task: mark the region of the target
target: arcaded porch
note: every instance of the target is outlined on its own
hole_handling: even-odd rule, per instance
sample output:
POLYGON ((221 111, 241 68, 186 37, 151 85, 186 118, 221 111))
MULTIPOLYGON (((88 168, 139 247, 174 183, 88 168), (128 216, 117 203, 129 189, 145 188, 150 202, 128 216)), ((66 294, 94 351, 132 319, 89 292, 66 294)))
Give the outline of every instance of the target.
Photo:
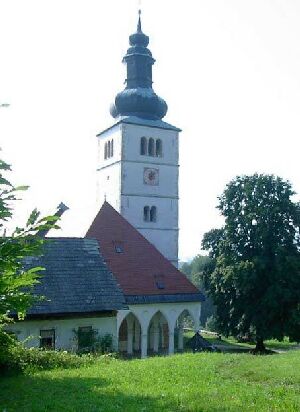
POLYGON ((189 317, 191 325, 196 333, 199 329, 200 310, 201 306, 199 302, 173 303, 169 303, 134 305, 130 305, 128 310, 119 311, 117 316, 118 344, 118 351, 128 356, 138 356, 144 358, 150 355, 161 354, 173 354, 176 348, 179 352, 184 350, 184 343, 183 334, 184 322, 189 317), (177 340, 175 341, 175 334, 177 340))

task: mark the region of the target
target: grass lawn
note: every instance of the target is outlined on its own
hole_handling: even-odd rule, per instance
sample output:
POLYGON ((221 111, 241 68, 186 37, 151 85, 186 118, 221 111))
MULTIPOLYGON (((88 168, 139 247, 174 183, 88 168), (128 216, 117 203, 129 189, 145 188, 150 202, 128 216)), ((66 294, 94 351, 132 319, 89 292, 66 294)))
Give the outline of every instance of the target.
MULTIPOLYGON (((255 347, 255 343, 242 343, 238 342, 235 338, 231 337, 226 338, 222 336, 222 340, 221 341, 211 334, 201 333, 204 338, 211 343, 222 349, 222 351, 233 352, 239 352, 236 350, 237 348, 253 350, 255 347)), ((270 340, 263 341, 267 349, 277 351, 285 351, 298 348, 299 350, 300 346, 298 342, 290 342, 288 338, 284 338, 284 341, 279 341, 274 339, 270 340)), ((190 338, 192 338, 195 332, 185 332, 185 336, 184 334, 186 344, 190 338)))
POLYGON ((300 411, 300 351, 291 351, 286 353, 266 356, 257 356, 246 354, 205 353, 177 355, 169 357, 156 357, 143 360, 98 360, 93 366, 74 369, 37 372, 24 375, 0 378, 0 412, 70 411, 75 412, 126 411, 171 411, 300 411))

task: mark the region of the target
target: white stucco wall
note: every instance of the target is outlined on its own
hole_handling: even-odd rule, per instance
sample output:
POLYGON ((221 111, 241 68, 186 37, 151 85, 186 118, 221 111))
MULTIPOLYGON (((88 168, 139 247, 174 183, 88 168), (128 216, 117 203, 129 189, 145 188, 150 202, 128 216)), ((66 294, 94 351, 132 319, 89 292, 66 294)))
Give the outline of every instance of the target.
POLYGON ((39 338, 41 330, 55 329, 55 348, 73 351, 77 351, 77 345, 74 333, 74 328, 76 331, 80 327, 86 327, 90 326, 98 332, 101 337, 108 333, 113 336, 113 346, 114 350, 125 350, 124 342, 119 345, 118 340, 118 334, 121 323, 129 314, 133 314, 139 321, 142 342, 144 342, 144 349, 142 349, 142 357, 147 356, 147 340, 149 324, 156 314, 161 313, 164 317, 168 324, 169 336, 174 334, 174 330, 177 320, 184 311, 188 311, 194 322, 194 330, 198 331, 200 322, 201 302, 180 302, 178 303, 162 303, 152 304, 130 305, 128 310, 119 310, 116 317, 97 317, 68 319, 48 320, 31 320, 19 321, 14 324, 10 325, 8 329, 16 334, 17 338, 21 341, 25 341, 26 347, 39 347, 39 338))
POLYGON ((77 350, 76 342, 74 339, 74 329, 76 330, 80 327, 92 326, 92 328, 98 331, 98 336, 102 336, 106 334, 109 334, 113 336, 113 340, 114 348, 117 348, 117 317, 93 317, 89 318, 62 319, 56 320, 31 320, 18 321, 14 324, 10 325, 8 329, 16 334, 18 340, 22 341, 26 340, 26 347, 39 347, 40 330, 55 329, 55 349, 63 349, 73 351, 77 350))
POLYGON ((119 124, 98 137, 98 149, 97 172, 97 201, 100 206, 102 205, 105 199, 118 211, 120 212, 121 208, 121 167, 122 145, 122 139, 121 126, 119 124), (104 159, 104 148, 107 141, 114 141, 114 152, 111 158, 104 159))

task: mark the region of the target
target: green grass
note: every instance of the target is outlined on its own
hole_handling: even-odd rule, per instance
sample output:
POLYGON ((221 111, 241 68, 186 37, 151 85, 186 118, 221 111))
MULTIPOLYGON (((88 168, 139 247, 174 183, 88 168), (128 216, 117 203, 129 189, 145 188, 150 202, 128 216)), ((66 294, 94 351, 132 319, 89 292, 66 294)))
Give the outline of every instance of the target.
POLYGON ((127 412, 166 411, 260 411, 300 411, 300 351, 290 351, 284 354, 267 356, 257 356, 245 354, 199 353, 127 361, 110 359, 97 361, 94 365, 77 369, 45 371, 10 377, 0 378, 0 411, 12 412, 63 411, 77 412, 123 411, 127 412))

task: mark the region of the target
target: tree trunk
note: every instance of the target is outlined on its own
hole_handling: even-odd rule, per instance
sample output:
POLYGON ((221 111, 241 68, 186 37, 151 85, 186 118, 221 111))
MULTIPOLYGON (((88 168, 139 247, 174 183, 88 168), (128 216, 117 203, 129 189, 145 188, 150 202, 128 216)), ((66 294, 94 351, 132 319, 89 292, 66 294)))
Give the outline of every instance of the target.
POLYGON ((262 353, 267 351, 266 350, 263 339, 264 338, 258 337, 256 339, 256 346, 254 352, 258 352, 262 353))

